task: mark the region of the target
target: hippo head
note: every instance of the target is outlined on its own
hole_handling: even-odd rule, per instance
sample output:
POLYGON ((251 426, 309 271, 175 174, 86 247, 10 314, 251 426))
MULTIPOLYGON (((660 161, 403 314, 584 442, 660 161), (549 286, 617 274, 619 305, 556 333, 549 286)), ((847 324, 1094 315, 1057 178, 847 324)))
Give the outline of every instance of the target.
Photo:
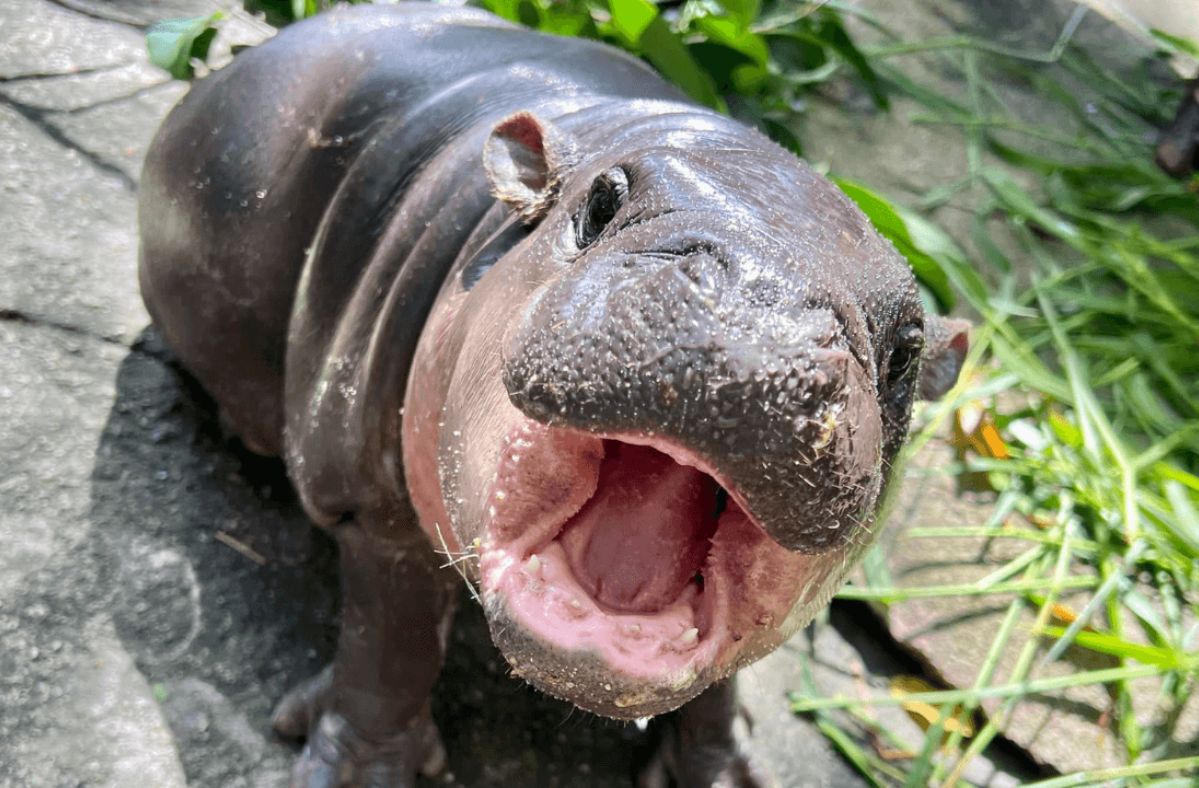
POLYGON ((937 396, 954 383, 966 350, 966 324, 926 314, 907 263, 839 189, 757 133, 717 116, 676 107, 583 140, 525 112, 502 121, 488 137, 482 158, 503 215, 466 247, 424 330, 405 405, 405 467, 415 504, 431 537, 474 569, 494 638, 515 672, 543 690, 608 717, 637 718, 669 710, 779 645, 826 603, 877 533, 874 517, 907 430, 914 398, 937 396))

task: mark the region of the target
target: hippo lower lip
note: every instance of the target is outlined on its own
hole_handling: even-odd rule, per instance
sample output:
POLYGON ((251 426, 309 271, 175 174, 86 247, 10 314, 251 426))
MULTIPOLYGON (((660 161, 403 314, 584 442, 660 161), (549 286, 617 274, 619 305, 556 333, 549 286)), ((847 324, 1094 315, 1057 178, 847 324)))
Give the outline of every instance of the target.
MULTIPOLYGON (((510 433, 490 495, 481 564, 484 594, 546 647, 564 653, 588 653, 621 683, 637 682, 679 691, 702 674, 723 673, 744 646, 779 628, 797 597, 796 579, 807 559, 776 545, 702 464, 679 448, 645 436, 600 436, 549 427, 530 421, 510 433)), ((637 704, 617 697, 612 703, 619 708, 637 704)))

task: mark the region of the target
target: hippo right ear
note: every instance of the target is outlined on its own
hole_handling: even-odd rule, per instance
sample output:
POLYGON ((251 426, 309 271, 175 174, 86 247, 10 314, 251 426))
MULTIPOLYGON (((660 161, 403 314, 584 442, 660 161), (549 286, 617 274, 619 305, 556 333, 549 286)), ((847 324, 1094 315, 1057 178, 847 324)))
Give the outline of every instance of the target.
POLYGON ((492 193, 515 210, 526 224, 532 224, 543 218, 556 201, 563 178, 577 159, 577 148, 571 137, 531 112, 521 111, 503 120, 495 126, 484 145, 483 162, 492 193))
POLYGON ((925 319, 925 343, 921 362, 918 395, 923 400, 933 400, 944 396, 956 383, 969 348, 969 331, 971 324, 966 320, 929 315, 925 319))

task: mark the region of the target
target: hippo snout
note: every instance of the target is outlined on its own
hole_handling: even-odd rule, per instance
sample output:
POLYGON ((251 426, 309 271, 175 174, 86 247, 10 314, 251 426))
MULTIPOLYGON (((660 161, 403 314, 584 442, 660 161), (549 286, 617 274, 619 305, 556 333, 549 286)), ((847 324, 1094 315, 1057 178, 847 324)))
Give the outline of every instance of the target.
POLYGON ((719 317, 720 295, 703 300, 704 286, 713 280, 711 258, 699 258, 677 267, 691 284, 675 299, 613 301, 600 321, 532 316, 506 358, 505 383, 511 402, 529 418, 549 426, 629 440, 668 444, 707 473, 779 544, 801 554, 822 554, 845 546, 870 521, 882 484, 883 423, 872 377, 849 347, 831 310, 811 309, 785 314, 766 309, 751 310, 736 321, 719 317), (589 330, 566 330, 564 325, 590 324, 589 330))

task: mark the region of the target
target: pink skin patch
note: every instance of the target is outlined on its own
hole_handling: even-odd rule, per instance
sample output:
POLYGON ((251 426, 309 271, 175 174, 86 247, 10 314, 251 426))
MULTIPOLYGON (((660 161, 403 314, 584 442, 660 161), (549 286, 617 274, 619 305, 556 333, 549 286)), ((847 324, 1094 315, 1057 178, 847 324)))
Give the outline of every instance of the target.
POLYGON ((778 630, 807 585, 801 579, 811 560, 779 546, 745 513, 734 490, 724 491, 717 478, 685 450, 641 436, 603 437, 525 422, 508 434, 488 503, 480 565, 484 594, 498 596, 516 623, 556 650, 598 655, 611 671, 629 678, 667 685, 686 683, 716 665, 732 664, 747 645, 761 651, 778 643, 778 630))

